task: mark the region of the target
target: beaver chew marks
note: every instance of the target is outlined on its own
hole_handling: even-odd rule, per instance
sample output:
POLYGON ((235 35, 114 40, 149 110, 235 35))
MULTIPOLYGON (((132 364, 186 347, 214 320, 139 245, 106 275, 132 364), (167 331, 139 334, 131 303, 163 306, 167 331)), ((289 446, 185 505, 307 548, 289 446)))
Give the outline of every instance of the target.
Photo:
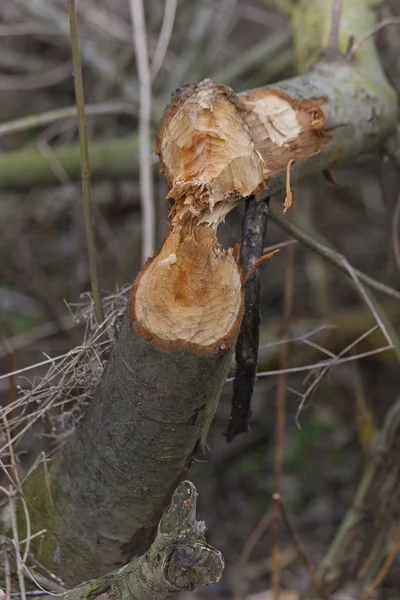
POLYGON ((187 90, 181 89, 173 98, 162 121, 158 137, 157 149, 170 192, 167 197, 176 200, 172 212, 173 222, 191 227, 204 223, 216 227, 242 198, 259 193, 273 176, 285 170, 290 159, 300 162, 320 152, 330 140, 330 136, 323 134, 324 118, 321 106, 327 101, 323 98, 314 98, 301 102, 281 91, 267 88, 245 93, 238 96, 227 86, 216 84, 209 79, 187 90))
POLYGON ((239 200, 252 194, 261 187, 264 177, 264 162, 256 150, 246 122, 242 118, 243 105, 226 86, 215 84, 209 80, 205 80, 192 91, 180 96, 163 119, 158 138, 158 152, 171 190, 167 197, 175 199, 173 214, 173 223, 198 225, 204 223, 217 226, 239 200))
POLYGON ((206 80, 198 85, 181 89, 174 96, 162 120, 157 143, 157 150, 170 190, 168 197, 174 199, 170 232, 159 253, 141 271, 133 288, 130 306, 131 319, 144 337, 166 350, 191 347, 197 352, 211 354, 232 344, 239 328, 243 307, 243 296, 241 271, 233 252, 221 250, 216 238, 217 226, 240 200, 261 191, 273 174, 285 170, 290 156, 299 161, 315 151, 323 139, 316 130, 316 103, 302 105, 281 93, 266 89, 245 94, 240 98, 227 87, 206 80))
POLYGON ((242 294, 241 277, 233 250, 223 251, 216 242, 215 232, 212 228, 203 226, 184 237, 180 227, 174 228, 166 240, 157 256, 145 268, 139 277, 134 304, 135 321, 147 332, 144 336, 166 349, 185 346, 193 346, 202 353, 212 353, 227 346, 235 338, 242 312, 242 294))

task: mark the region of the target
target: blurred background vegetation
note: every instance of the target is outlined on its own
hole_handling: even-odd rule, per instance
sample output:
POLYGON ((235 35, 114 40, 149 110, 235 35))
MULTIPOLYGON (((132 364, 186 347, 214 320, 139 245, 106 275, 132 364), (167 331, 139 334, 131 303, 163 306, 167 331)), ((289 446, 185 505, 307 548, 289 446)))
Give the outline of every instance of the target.
MULTIPOLYGON (((67 12, 63 0, 0 0, 0 324, 1 330, 0 363, 3 374, 61 355, 79 345, 90 327, 84 318, 73 319, 74 304, 84 302, 90 286, 82 207, 77 128, 67 12), (35 119, 35 127, 17 119, 46 114, 35 119), (63 119, 46 113, 65 109, 63 119)), ((289 328, 291 368, 311 365, 347 350, 343 355, 368 352, 369 356, 332 367, 320 379, 321 369, 312 368, 289 374, 287 384, 288 413, 286 430, 283 494, 297 530, 314 565, 322 558, 349 504, 372 441, 399 389, 399 351, 380 351, 387 343, 378 328, 366 335, 375 324, 371 311, 345 276, 319 256, 295 242, 293 309, 289 328), (296 424, 295 414, 303 395, 315 383, 296 424)), ((128 1, 124 0, 83 0, 78 3, 84 81, 93 184, 92 189, 103 295, 111 295, 133 281, 141 265, 141 216, 138 183, 138 87, 128 1)), ((227 382, 209 438, 209 454, 191 472, 200 494, 200 516, 207 521, 210 541, 225 554, 228 575, 217 585, 196 593, 207 596, 246 596, 270 588, 271 562, 270 507, 277 375, 265 375, 258 380, 253 401, 252 432, 226 445, 224 436, 230 412, 231 384, 227 382)), ((153 83, 152 125, 153 149, 159 120, 173 88, 209 77, 238 91, 262 86, 294 74, 291 34, 286 11, 290 3, 279 0, 178 0, 169 47, 153 83)), ((400 285, 399 227, 400 175, 386 156, 364 156, 353 164, 334 169, 337 186, 319 176, 294 187, 293 221, 314 239, 344 254, 353 266, 397 290, 400 285)), ((259 372, 279 371, 283 292, 289 245, 262 267, 262 316, 259 372)), ((22 473, 32 464, 40 451, 54 447, 54 420, 60 416, 55 409, 19 440, 17 448, 22 473)), ((0 400, 3 407, 13 400, 14 386, 27 399, 21 413, 30 413, 30 390, 45 374, 46 365, 0 380, 0 400)), ((376 37, 390 82, 400 91, 400 30, 394 27, 384 30, 376 37)), ((283 537, 283 584, 289 589, 301 589, 309 581, 288 538, 283 537)), ((149 55, 154 55, 165 9, 172 11, 174 2, 150 0, 146 4, 149 55)), ((157 246, 165 235, 168 210, 164 180, 158 173, 157 157, 153 155, 155 189, 157 246)), ((400 313, 399 302, 376 294, 373 301, 396 344, 400 313)), ((219 234, 224 246, 240 243, 242 206, 229 215, 219 234)), ((272 221, 267 224, 266 248, 287 241, 288 235, 272 221)), ((386 584, 387 598, 394 598, 400 586, 400 561, 392 569, 386 584)), ((389 1, 381 8, 381 16, 400 15, 400 0, 389 1)), ((271 201, 275 212, 281 211, 282 197, 271 201)), ((68 405, 61 416, 68 417, 68 405)))

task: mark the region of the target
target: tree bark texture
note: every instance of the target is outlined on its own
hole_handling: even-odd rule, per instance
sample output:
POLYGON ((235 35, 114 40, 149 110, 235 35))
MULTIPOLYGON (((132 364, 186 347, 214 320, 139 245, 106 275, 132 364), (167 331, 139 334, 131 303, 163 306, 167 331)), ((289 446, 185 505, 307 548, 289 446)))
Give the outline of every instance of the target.
MULTIPOLYGON (((166 110, 159 131, 157 149, 174 205, 171 212, 170 232, 159 253, 144 266, 133 287, 128 310, 118 340, 97 391, 83 419, 55 460, 50 473, 50 491, 44 474, 37 474, 27 485, 27 498, 39 508, 32 515, 34 530, 45 527, 48 531, 41 559, 70 584, 98 576, 122 565, 152 540, 159 518, 178 482, 184 478, 196 453, 202 448, 226 376, 242 317, 243 307, 242 275, 235 250, 222 250, 216 239, 217 226, 242 199, 259 194, 259 201, 284 187, 288 163, 293 160, 292 181, 377 148, 395 129, 397 114, 396 94, 385 79, 372 40, 367 40, 349 61, 332 44, 332 7, 335 0, 303 0, 297 4, 293 23, 300 67, 307 73, 266 88, 235 94, 231 89, 208 80, 177 90, 166 110)), ((338 37, 340 50, 345 51, 350 36, 358 37, 374 24, 376 17, 368 0, 343 0, 338 37)))
MULTIPOLYGON (((167 600, 182 591, 189 591, 216 582, 221 578, 224 567, 222 554, 205 542, 205 523, 196 521, 196 509, 197 493, 193 484, 188 481, 183 481, 174 492, 169 506, 161 518, 154 541, 146 553, 118 570, 66 592, 56 594, 62 600, 131 600, 136 597, 145 600, 167 600)), ((53 595, 46 596, 49 600, 53 595)))
POLYGON ((234 340, 226 341, 212 354, 204 355, 189 347, 177 348, 169 352, 141 336, 130 316, 126 315, 119 334, 119 338, 96 394, 81 424, 54 461, 50 474, 51 498, 48 493, 43 472, 27 483, 26 493, 32 503, 40 507, 40 516, 32 515, 33 520, 41 529, 44 523, 50 525, 49 537, 39 558, 70 585, 111 571, 126 563, 135 553, 144 551, 151 541, 161 514, 179 481, 186 475, 195 456, 202 453, 206 437, 230 364, 234 340))

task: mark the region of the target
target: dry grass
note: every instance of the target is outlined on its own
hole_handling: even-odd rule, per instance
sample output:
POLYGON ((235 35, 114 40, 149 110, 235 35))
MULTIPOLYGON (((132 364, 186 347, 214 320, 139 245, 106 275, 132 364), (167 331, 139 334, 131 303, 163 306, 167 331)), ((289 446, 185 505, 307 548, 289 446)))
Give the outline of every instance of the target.
POLYGON ((11 437, 9 441, 3 429, 1 435, 0 459, 9 456, 10 444, 15 446, 39 419, 50 425, 49 436, 55 440, 57 446, 63 443, 72 432, 82 416, 85 407, 90 400, 97 384, 100 379, 117 333, 119 321, 124 313, 130 286, 128 286, 119 292, 104 298, 105 319, 101 328, 96 323, 92 294, 86 293, 84 302, 69 307, 76 324, 84 324, 85 330, 82 343, 65 354, 46 359, 41 362, 2 376, 2 379, 17 375, 23 375, 29 384, 28 389, 19 387, 17 399, 3 408, 1 412, 3 417, 7 418, 11 437), (48 364, 47 372, 42 376, 29 374, 48 364))

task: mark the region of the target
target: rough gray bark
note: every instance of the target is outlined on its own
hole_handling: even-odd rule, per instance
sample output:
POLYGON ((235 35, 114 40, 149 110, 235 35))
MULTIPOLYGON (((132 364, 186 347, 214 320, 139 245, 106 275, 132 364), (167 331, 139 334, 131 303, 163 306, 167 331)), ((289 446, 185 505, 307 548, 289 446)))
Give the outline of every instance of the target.
MULTIPOLYGON (((309 73, 269 87, 270 90, 278 95, 283 94, 295 107, 297 103, 307 104, 319 99, 322 101, 315 115, 315 122, 310 124, 309 128, 316 127, 320 130, 319 141, 314 139, 314 145, 304 146, 300 136, 279 152, 275 147, 272 154, 268 143, 258 148, 271 171, 266 191, 262 195, 262 199, 286 188, 286 165, 291 158, 296 162, 291 169, 291 179, 292 183, 314 174, 320 173, 336 164, 347 162, 362 153, 377 149, 395 130, 397 121, 397 101, 394 91, 388 84, 382 70, 369 71, 356 62, 348 62, 342 55, 335 55, 318 62, 309 73)), ((252 97, 252 93, 243 93, 238 97, 247 104, 252 97)))
POLYGON ((160 520, 155 539, 146 553, 120 569, 96 580, 86 583, 63 594, 56 594, 62 600, 94 600, 98 598, 102 600, 131 600, 139 598, 145 600, 167 600, 182 591, 188 591, 217 582, 221 578, 224 567, 223 557, 218 551, 205 542, 205 523, 196 521, 196 507, 197 493, 193 484, 185 480, 178 487, 173 495, 169 506, 160 520))
MULTIPOLYGON (((169 353, 144 340, 136 331, 130 319, 126 315, 121 328, 118 341, 95 396, 86 413, 83 421, 57 457, 50 475, 53 505, 49 502, 44 481, 33 480, 27 483, 27 495, 39 507, 46 523, 50 521, 53 534, 46 542, 45 555, 40 558, 70 585, 114 570, 127 562, 135 552, 143 552, 149 545, 162 512, 180 480, 185 477, 195 456, 203 450, 205 440, 231 360, 233 344, 211 356, 201 356, 190 350, 184 349, 169 353), (60 562, 52 561, 56 553, 60 562)), ((41 528, 44 524, 32 513, 32 518, 41 528)))

